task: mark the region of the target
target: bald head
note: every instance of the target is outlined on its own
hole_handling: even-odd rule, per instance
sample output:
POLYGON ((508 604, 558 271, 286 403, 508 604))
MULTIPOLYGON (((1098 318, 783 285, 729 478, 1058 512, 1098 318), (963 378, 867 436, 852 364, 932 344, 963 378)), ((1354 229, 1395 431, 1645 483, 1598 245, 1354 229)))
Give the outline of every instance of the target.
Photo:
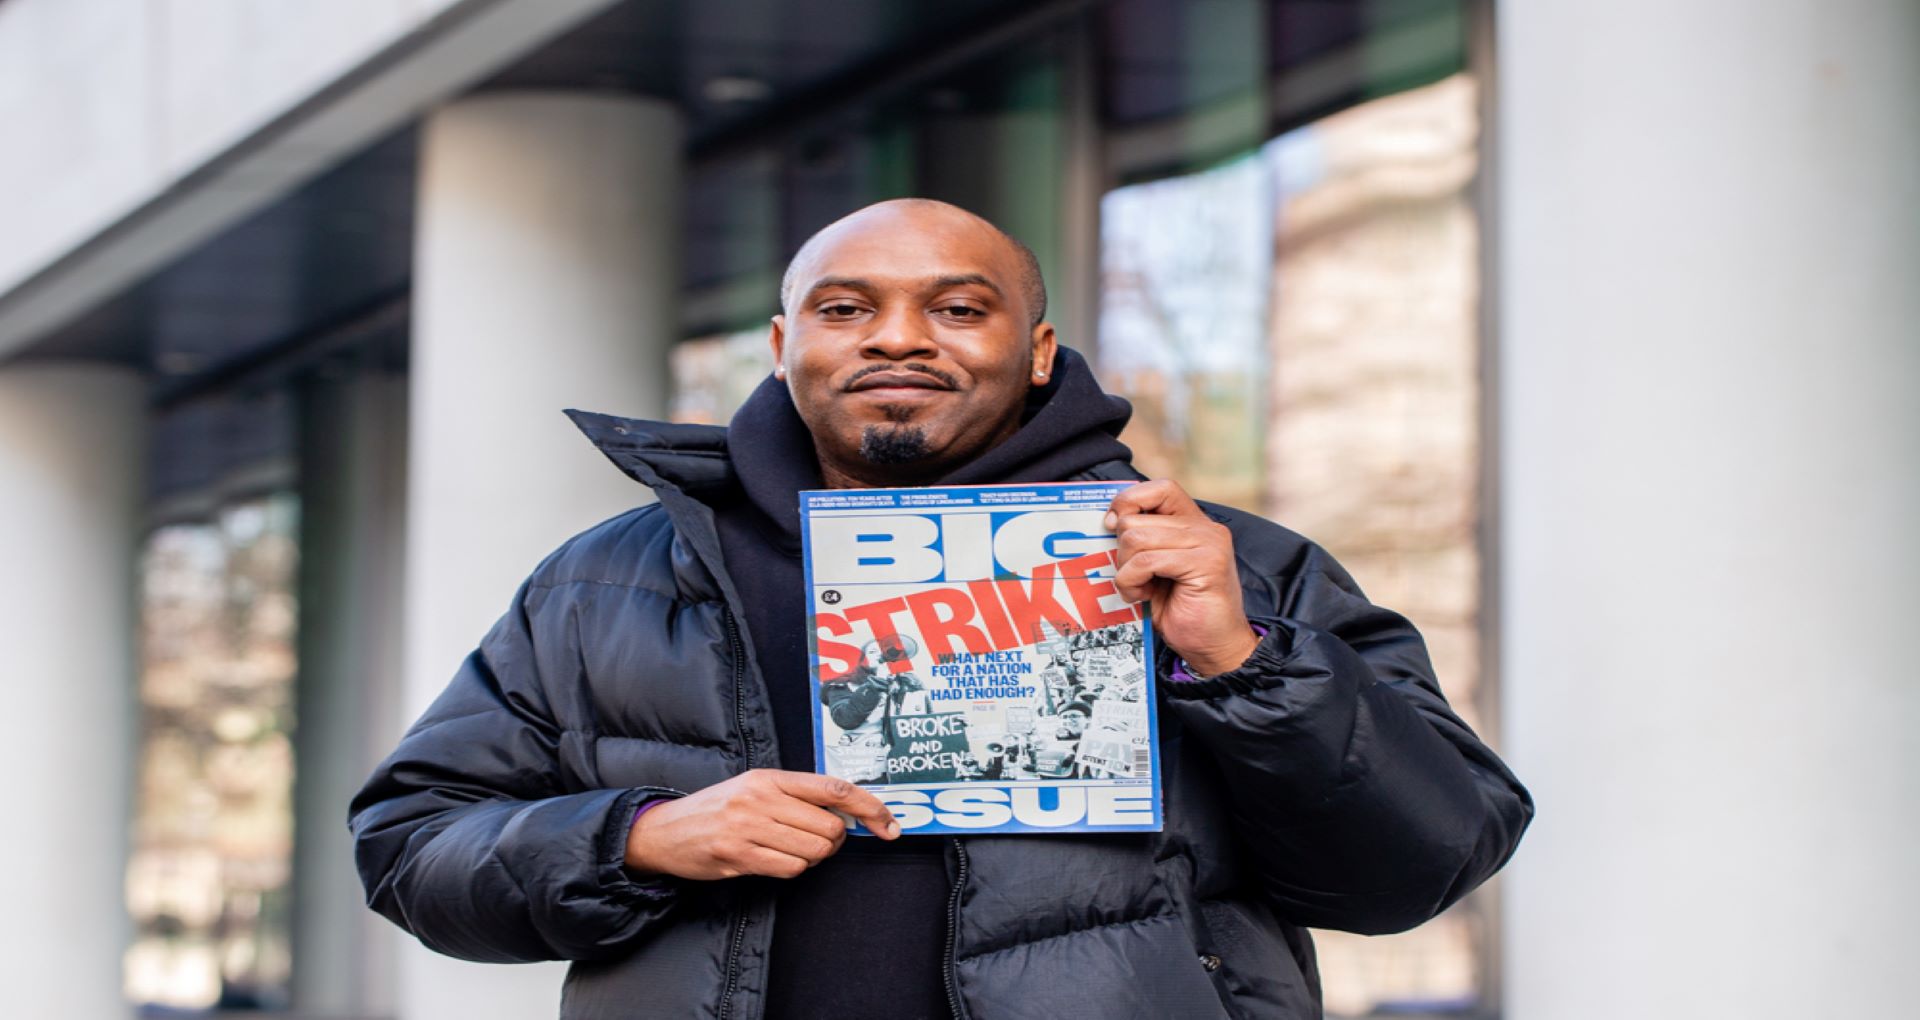
POLYGON ((1029 247, 986 219, 950 203, 925 198, 902 198, 875 203, 849 214, 812 235, 790 261, 783 276, 780 296, 783 313, 789 314, 821 252, 846 235, 876 228, 934 231, 941 230, 984 230, 1004 247, 1013 267, 1020 298, 1025 305, 1029 327, 1037 325, 1046 317, 1047 295, 1038 259, 1029 247))
POLYGON ((783 313, 772 318, 769 335, 775 378, 785 381, 795 409, 813 437, 824 480, 830 487, 926 484, 1009 438, 1019 428, 1029 395, 1051 379, 1058 337, 1043 319, 1045 296, 1032 254, 988 221, 944 202, 902 199, 864 208, 819 231, 796 255, 783 282, 783 313))

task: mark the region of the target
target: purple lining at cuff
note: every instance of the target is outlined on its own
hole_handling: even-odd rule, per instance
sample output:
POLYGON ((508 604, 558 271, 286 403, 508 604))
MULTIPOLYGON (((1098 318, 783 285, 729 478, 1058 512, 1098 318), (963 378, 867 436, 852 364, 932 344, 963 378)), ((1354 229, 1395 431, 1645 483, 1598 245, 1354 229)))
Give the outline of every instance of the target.
POLYGON ((649 810, 662 804, 673 798, 659 797, 654 797, 643 802, 635 809, 630 826, 637 823, 641 816, 649 810))
MULTIPOLYGON (((1202 679, 1191 673, 1184 659, 1176 658, 1174 666, 1169 676, 1170 681, 1180 683, 1196 682, 1202 679)), ((1249 625, 1258 637, 1264 638, 1268 632, 1267 628, 1250 622, 1249 625)))
MULTIPOLYGON (((662 896, 671 887, 662 883, 669 881, 670 876, 664 874, 638 873, 624 864, 624 856, 622 862, 624 871, 629 879, 643 887, 652 896, 662 896)), ((632 828, 647 811, 676 798, 668 796, 655 796, 645 800, 636 807, 629 825, 629 836, 632 828)))

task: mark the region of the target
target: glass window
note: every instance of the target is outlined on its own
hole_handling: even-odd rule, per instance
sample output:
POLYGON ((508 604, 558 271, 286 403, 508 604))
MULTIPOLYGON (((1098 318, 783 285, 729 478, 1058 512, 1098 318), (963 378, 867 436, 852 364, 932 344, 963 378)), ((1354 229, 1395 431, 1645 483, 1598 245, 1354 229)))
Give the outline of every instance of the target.
MULTIPOLYGON (((1436 84, 1365 103, 1296 130, 1268 147, 1276 189, 1264 499, 1267 516, 1314 538, 1334 553, 1375 601, 1404 613, 1421 629, 1451 703, 1476 728, 1480 667, 1479 225, 1470 194, 1477 168, 1476 102, 1473 81, 1460 74, 1436 84)), ((1491 1000, 1480 970, 1492 919, 1472 900, 1412 932, 1380 940, 1327 932, 1316 936, 1327 976, 1326 1003, 1331 1014, 1476 1010, 1491 1000)))
POLYGON ((136 1003, 185 1009, 284 1007, 290 979, 289 917, 292 841, 292 687, 295 670, 295 574, 297 567, 297 503, 290 493, 281 493, 232 502, 202 522, 163 525, 149 535, 142 558, 140 667, 141 747, 134 844, 125 889, 136 932, 124 965, 126 993, 136 1003))
MULTIPOLYGON (((1133 399, 1137 413, 1125 436, 1144 471, 1178 478, 1200 496, 1253 509, 1318 541, 1339 557, 1373 598, 1406 614, 1421 628, 1453 704, 1478 727, 1480 686, 1479 225, 1471 198, 1478 153, 1477 97, 1466 67, 1465 5, 1455 0, 1368 0, 1364 2, 1116 0, 1101 14, 1102 132, 1110 188, 1100 200, 1100 309, 1095 361, 1107 386, 1133 399)), ((1494 1003, 1487 976, 1492 920, 1477 897, 1407 935, 1373 939, 1319 932, 1327 1008, 1332 1016, 1486 1012, 1494 1003)))
POLYGON ((671 354, 670 368, 673 379, 670 419, 682 423, 724 425, 768 373, 772 363, 767 329, 760 328, 693 338, 677 344, 671 354))
POLYGON ((1122 438, 1134 451, 1136 467, 1151 476, 1174 478, 1201 497, 1251 509, 1260 508, 1264 489, 1268 352, 1266 332, 1274 250, 1271 169, 1263 152, 1200 173, 1114 189, 1101 202, 1101 285, 1097 368, 1105 386, 1132 399, 1136 414, 1122 438))

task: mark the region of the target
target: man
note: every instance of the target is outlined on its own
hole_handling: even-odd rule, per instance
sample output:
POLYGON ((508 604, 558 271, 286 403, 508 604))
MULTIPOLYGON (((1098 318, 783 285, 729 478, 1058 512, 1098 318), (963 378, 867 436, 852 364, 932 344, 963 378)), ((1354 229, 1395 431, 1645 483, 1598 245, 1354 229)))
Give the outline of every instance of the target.
POLYGON ((1043 764, 1038 770, 1039 774, 1051 778, 1061 777, 1086 778, 1087 774, 1077 760, 1079 746, 1091 715, 1091 706, 1088 701, 1076 698, 1062 708, 1057 717, 1058 726, 1039 755, 1043 764))
POLYGON ((891 635, 886 641, 893 646, 882 651, 882 640, 868 641, 861 649, 861 661, 851 674, 822 684, 820 698, 833 722, 850 737, 862 740, 883 740, 884 720, 891 715, 924 714, 928 710, 922 682, 911 672, 894 672, 890 667, 893 662, 911 659, 916 652, 912 638, 902 635, 891 635), (923 695, 909 703, 909 695, 923 695))
POLYGON ((476 960, 575 959, 561 1007, 567 1017, 1319 1017, 1318 981, 1305 925, 1378 933, 1418 925, 1483 881, 1510 855, 1533 810, 1524 789, 1445 705, 1417 633, 1399 616, 1368 604, 1337 564, 1303 538, 1237 510, 1197 504, 1169 479, 1134 485, 1112 502, 1121 594, 1148 603, 1159 642, 1166 830, 1155 834, 902 838, 883 804, 853 785, 815 774, 796 491, 807 488, 1139 478, 1117 436, 1129 415, 1044 322, 1045 293, 1031 254, 987 222, 943 203, 900 200, 864 209, 822 230, 792 261, 771 333, 775 370, 724 430, 575 415, 603 452, 660 499, 573 538, 536 569, 508 612, 352 804, 359 865, 372 905, 440 951, 476 960), (840 812, 881 834, 847 840, 840 812))
POLYGON ((884 640, 867 641, 861 648, 861 663, 846 677, 821 683, 820 699, 833 723, 844 732, 826 741, 829 755, 842 755, 841 767, 831 771, 854 782, 882 781, 886 773, 887 719, 897 715, 925 714, 928 708, 923 684, 910 672, 894 673, 890 667, 895 661, 910 661, 918 649, 910 637, 893 634, 884 640))

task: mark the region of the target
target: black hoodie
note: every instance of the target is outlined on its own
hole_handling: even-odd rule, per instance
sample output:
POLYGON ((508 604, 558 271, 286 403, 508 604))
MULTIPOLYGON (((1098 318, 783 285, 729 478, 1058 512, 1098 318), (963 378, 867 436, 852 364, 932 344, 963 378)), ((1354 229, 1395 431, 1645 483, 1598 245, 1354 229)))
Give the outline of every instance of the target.
MULTIPOLYGON (((767 1014, 899 1019, 949 1016, 942 980, 945 905, 949 887, 942 839, 908 836, 891 843, 854 837, 831 859, 781 888, 771 956, 767 1014)), ((825 487, 810 434, 794 407, 785 384, 769 376, 731 419, 727 443, 740 487, 713 502, 725 560, 745 606, 745 623, 770 695, 782 769, 813 772, 813 701, 809 679, 798 492, 825 487)), ((938 480, 937 486, 1070 480, 1103 465, 1123 471, 1131 452, 1116 438, 1132 413, 1126 400, 1102 392, 1080 355, 1062 347, 1050 382, 1031 391, 1020 429, 1004 442, 938 480)))

